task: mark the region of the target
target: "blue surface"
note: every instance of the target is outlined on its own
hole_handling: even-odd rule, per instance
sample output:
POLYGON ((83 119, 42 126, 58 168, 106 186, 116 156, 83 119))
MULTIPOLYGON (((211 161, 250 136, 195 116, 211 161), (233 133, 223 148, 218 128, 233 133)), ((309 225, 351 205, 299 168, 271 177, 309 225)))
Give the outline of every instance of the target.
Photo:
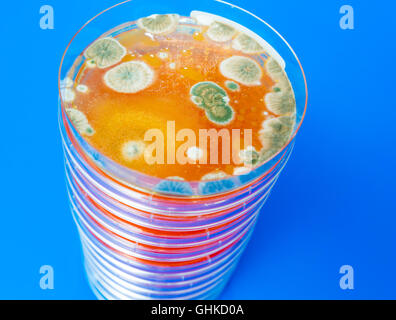
MULTIPOLYGON (((294 153, 263 210, 253 237, 236 272, 221 297, 225 299, 305 299, 396 298, 396 239, 395 232, 396 216, 395 132, 396 106, 394 95, 395 20, 393 15, 396 5, 388 1, 282 1, 282 11, 278 10, 279 1, 237 0, 233 2, 254 12, 275 27, 294 48, 304 67, 307 77, 310 95, 307 116, 297 139, 294 153), (342 30, 339 26, 339 10, 342 4, 351 4, 355 10, 355 30, 342 30), (339 268, 347 263, 355 270, 354 290, 341 290, 339 286, 339 268)), ((73 34, 87 19, 118 1, 26 0, 3 2, 0 22, 4 38, 1 52, 2 120, 1 187, 2 207, 0 240, 2 257, 1 264, 0 299, 94 299, 85 278, 78 236, 67 203, 61 148, 57 125, 57 72, 62 53, 73 34), (39 7, 45 4, 53 5, 55 12, 55 30, 39 29, 39 7), (52 265, 55 273, 54 290, 41 290, 39 268, 43 265, 52 265)))

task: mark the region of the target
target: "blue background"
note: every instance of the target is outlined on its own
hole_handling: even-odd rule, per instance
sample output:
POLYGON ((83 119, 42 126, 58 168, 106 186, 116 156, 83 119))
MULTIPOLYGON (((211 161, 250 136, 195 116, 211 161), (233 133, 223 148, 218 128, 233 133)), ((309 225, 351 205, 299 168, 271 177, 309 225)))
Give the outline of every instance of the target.
MULTIPOLYGON (((229 299, 396 299, 396 243, 395 228, 396 222, 395 125, 396 115, 394 65, 396 45, 394 39, 396 20, 393 15, 396 5, 390 1, 331 1, 283 0, 281 12, 277 1, 233 0, 234 3, 254 12, 272 25, 287 39, 298 55, 306 72, 309 90, 308 112, 297 140, 294 153, 265 206, 252 239, 233 277, 220 298, 229 299), (339 8, 346 3, 352 5, 355 11, 355 30, 342 30, 339 26, 339 8), (339 286, 339 268, 347 263, 355 270, 355 290, 341 290, 339 286)), ((0 299, 94 299, 84 275, 79 239, 67 204, 62 155, 57 123, 57 71, 63 51, 71 37, 87 19, 118 1, 100 0, 3 1, 0 20, 3 40, 1 52, 1 184, 1 217, 0 230, 1 262, 0 299), (46 3, 55 9, 55 30, 41 30, 39 26, 39 8, 46 3), (39 267, 46 264, 53 266, 55 273, 55 290, 41 290, 39 286, 39 267)))

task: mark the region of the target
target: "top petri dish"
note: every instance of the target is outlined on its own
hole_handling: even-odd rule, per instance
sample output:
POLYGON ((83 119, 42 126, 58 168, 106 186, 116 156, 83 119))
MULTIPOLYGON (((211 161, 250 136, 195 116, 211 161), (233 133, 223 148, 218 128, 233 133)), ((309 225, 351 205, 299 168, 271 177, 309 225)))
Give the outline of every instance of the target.
POLYGON ((198 3, 185 3, 181 9, 176 4, 152 1, 148 9, 144 1, 130 0, 106 9, 87 22, 75 35, 67 46, 61 62, 58 82, 60 93, 60 122, 65 140, 70 141, 81 156, 106 179, 118 182, 121 188, 129 188, 170 197, 210 197, 232 192, 247 187, 277 168, 292 144, 304 118, 307 102, 307 87, 304 72, 298 59, 291 47, 276 30, 264 21, 246 10, 222 1, 205 0, 198 3), (236 158, 240 163, 234 163, 234 132, 229 131, 231 150, 226 163, 221 153, 220 162, 210 163, 212 151, 197 145, 186 147, 180 152, 173 149, 176 159, 165 154, 165 162, 146 162, 148 157, 158 159, 158 148, 147 157, 146 133, 149 128, 165 131, 165 150, 177 140, 167 140, 173 124, 173 131, 187 127, 195 135, 203 129, 210 130, 214 128, 218 143, 216 151, 224 152, 224 137, 218 133, 222 130, 238 128, 244 137, 238 136, 236 158), (256 98, 260 98, 255 106, 247 105, 256 98), (178 157, 181 153, 188 162, 180 162, 178 157), (249 127, 254 136, 246 140, 249 127), (130 139, 137 131, 141 136, 130 139), (189 101, 182 101, 186 95, 189 101), (141 132, 145 129, 144 140, 141 132), (201 162, 203 153, 206 160, 201 162), (142 122, 147 126, 140 128, 142 122))

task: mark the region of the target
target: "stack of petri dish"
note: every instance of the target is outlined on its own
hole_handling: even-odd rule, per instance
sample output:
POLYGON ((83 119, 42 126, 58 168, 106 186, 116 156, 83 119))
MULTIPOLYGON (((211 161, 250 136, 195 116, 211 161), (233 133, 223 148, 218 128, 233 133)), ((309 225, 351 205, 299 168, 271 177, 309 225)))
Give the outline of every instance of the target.
MULTIPOLYGON (((205 0, 198 4, 187 4, 183 11, 199 10, 206 12, 216 13, 250 27, 262 38, 270 40, 272 48, 286 61, 286 70, 295 93, 297 109, 295 127, 288 143, 276 154, 267 161, 247 174, 209 181, 182 181, 162 179, 145 175, 122 166, 94 149, 76 129, 67 114, 61 97, 60 102, 59 123, 64 153, 68 194, 72 213, 80 235, 88 279, 94 293, 100 299, 214 299, 218 297, 234 270, 251 236, 259 213, 278 177, 288 160, 292 151, 296 134, 304 117, 307 99, 305 77, 299 61, 290 47, 272 27, 246 11, 222 2, 205 0)), ((63 57, 59 77, 59 84, 62 91, 61 79, 74 76, 75 64, 97 30, 107 30, 121 23, 148 14, 143 1, 127 1, 102 12, 83 27, 70 43, 63 57)), ((164 11, 163 6, 155 0, 149 11, 164 11)), ((167 12, 175 12, 177 8, 167 7, 167 12)))

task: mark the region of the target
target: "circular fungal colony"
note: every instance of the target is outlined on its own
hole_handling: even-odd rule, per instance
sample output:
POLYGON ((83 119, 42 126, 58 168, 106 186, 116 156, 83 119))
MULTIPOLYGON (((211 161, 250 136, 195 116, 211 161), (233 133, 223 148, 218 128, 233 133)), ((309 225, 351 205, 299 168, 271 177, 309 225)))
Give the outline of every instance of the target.
POLYGON ((121 64, 106 72, 104 76, 104 81, 107 86, 117 92, 122 93, 135 93, 145 89, 153 82, 154 77, 154 73, 152 69, 145 63, 140 61, 129 61, 121 64))
POLYGON ((201 82, 194 85, 191 89, 191 100, 199 107, 205 109, 205 113, 208 119, 215 124, 224 125, 231 122, 234 116, 234 112, 232 108, 228 104, 229 98, 226 92, 220 86, 213 82, 201 82))
POLYGON ((179 19, 179 15, 175 14, 162 14, 164 15, 157 14, 153 14, 153 15, 139 19, 137 22, 138 27, 139 27, 150 33, 154 35, 164 35, 169 34, 175 31, 178 25, 179 19))
POLYGON ((226 42, 232 40, 236 33, 236 30, 230 26, 226 24, 220 22, 214 21, 209 27, 206 33, 209 38, 214 41, 219 42, 226 42))
POLYGON ((126 50, 123 46, 119 44, 119 42, 112 38, 103 38, 96 41, 85 51, 85 55, 86 59, 90 60, 91 63, 95 63, 96 66, 100 68, 106 68, 115 64, 121 61, 121 59, 126 55, 126 50))
MULTIPOLYGON (((181 17, 177 14, 156 14, 140 19, 116 35, 103 37, 93 42, 83 53, 83 65, 61 82, 61 95, 69 119, 79 133, 102 154, 123 165, 146 174, 165 179, 155 187, 157 191, 189 195, 193 193, 187 181, 200 180, 199 191, 203 194, 217 193, 233 187, 233 182, 223 178, 244 175, 276 154, 288 142, 295 126, 296 106, 293 89, 285 72, 278 62, 268 54, 258 38, 239 30, 232 24, 222 21, 212 21, 206 25, 199 24, 193 18, 181 17), (238 148, 239 163, 225 163, 199 162, 214 151, 198 143, 201 130, 252 129, 251 145, 232 143, 232 148, 238 148), (196 145, 182 149, 189 162, 182 164, 177 162, 169 163, 169 146, 177 154, 185 141, 181 133, 187 128, 196 136, 196 145), (173 126, 174 140, 169 140, 170 122, 173 126), (147 159, 156 160, 153 165, 147 159), (164 155, 161 163, 161 151, 164 155)), ((217 148, 221 157, 221 144, 217 148)))
POLYGON ((233 48, 247 54, 259 54, 264 52, 265 51, 263 47, 255 40, 249 36, 243 33, 240 33, 234 40, 232 44, 233 48))
POLYGON ((247 86, 256 85, 261 85, 260 80, 262 77, 262 73, 261 68, 256 61, 250 58, 243 56, 233 56, 221 62, 220 67, 220 71, 225 77, 247 86))
POLYGON ((142 155, 143 155, 145 147, 145 143, 141 141, 127 141, 122 147, 122 154, 124 158, 128 161, 131 161, 136 159, 142 155))

